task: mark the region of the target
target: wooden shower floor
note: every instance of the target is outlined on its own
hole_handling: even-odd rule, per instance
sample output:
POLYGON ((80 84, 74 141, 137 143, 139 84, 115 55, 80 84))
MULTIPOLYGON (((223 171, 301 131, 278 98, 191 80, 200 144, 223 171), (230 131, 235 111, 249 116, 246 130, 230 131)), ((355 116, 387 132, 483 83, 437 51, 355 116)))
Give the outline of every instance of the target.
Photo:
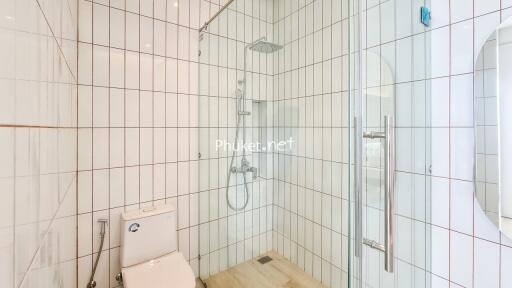
POLYGON ((304 271, 275 252, 270 252, 257 258, 238 265, 210 277, 206 280, 207 288, 282 288, 321 288, 325 287, 319 282, 308 275, 304 271), (270 256, 273 260, 265 264, 261 264, 256 260, 264 256, 270 256))

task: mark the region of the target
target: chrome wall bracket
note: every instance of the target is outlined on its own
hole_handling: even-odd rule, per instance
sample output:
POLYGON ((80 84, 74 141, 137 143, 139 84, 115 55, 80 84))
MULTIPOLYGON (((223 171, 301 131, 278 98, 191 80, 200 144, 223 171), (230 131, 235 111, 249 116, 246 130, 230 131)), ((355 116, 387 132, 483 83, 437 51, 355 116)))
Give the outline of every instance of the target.
POLYGON ((119 273, 115 275, 115 279, 119 285, 122 285, 123 284, 123 280, 122 273, 119 273))
POLYGON ((386 250, 384 245, 377 242, 376 241, 364 238, 363 240, 363 244, 370 247, 371 248, 384 252, 386 250))
POLYGON ((364 132, 363 134, 363 138, 372 139, 385 139, 386 137, 385 133, 381 132, 364 132))

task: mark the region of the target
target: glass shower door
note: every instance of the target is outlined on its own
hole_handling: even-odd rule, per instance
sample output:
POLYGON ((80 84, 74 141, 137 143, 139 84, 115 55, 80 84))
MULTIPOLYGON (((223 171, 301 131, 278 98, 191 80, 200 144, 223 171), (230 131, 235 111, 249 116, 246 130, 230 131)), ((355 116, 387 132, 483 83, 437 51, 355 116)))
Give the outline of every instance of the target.
POLYGON ((351 264, 351 287, 430 287, 430 126, 430 86, 428 61, 429 57, 429 28, 420 23, 420 8, 428 3, 421 1, 376 1, 363 0, 355 2, 354 26, 355 84, 351 95, 354 106, 353 137, 351 152, 354 156, 352 163, 354 168, 351 178, 354 182, 354 190, 351 198, 353 253, 351 264))

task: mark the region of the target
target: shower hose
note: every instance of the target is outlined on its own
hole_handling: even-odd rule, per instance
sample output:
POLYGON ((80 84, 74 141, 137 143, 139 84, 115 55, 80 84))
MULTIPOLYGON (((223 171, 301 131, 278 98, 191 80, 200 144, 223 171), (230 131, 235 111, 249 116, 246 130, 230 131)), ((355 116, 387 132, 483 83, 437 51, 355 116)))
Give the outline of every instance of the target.
MULTIPOLYGON (((241 211, 245 209, 248 204, 249 198, 248 183, 247 185, 246 173, 245 171, 241 172, 243 173, 244 188, 245 194, 245 199, 244 203, 242 207, 235 207, 237 206, 232 204, 229 198, 229 192, 230 180, 235 157, 236 157, 236 150, 238 145, 238 141, 240 129, 240 124, 242 115, 237 111, 237 126, 235 136, 234 147, 230 163, 230 166, 227 173, 226 190, 226 200, 229 207, 230 208, 235 211, 241 211)), ((242 158, 242 163, 245 159, 245 152, 243 149, 242 158)))

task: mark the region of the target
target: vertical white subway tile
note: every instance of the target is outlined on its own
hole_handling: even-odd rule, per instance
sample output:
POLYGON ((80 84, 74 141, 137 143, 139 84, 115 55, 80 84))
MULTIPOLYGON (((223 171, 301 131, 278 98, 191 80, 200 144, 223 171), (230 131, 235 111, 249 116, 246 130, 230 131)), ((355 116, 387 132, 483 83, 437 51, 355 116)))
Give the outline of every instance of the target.
POLYGON ((124 127, 125 121, 124 122, 125 116, 125 99, 124 90, 120 89, 110 89, 110 96, 109 94, 110 101, 109 105, 110 109, 109 115, 110 121, 110 127, 124 127))
POLYGON ((140 131, 140 164, 143 165, 152 164, 153 162, 153 129, 151 128, 141 128, 140 131))
POLYGON ((467 5, 470 4, 466 1, 462 0, 454 0, 449 3, 450 5, 450 10, 451 22, 453 23, 462 21, 473 17, 473 6, 475 5, 467 5))
POLYGON ((109 181, 110 185, 109 189, 110 191, 110 208, 120 207, 124 205, 125 187, 125 168, 116 168, 110 170, 110 177, 109 181))
POLYGON ((124 0, 126 1, 125 4, 126 10, 135 13, 139 13, 140 1, 141 0, 124 0))
POLYGON ((93 45, 93 67, 92 71, 93 73, 92 77, 94 85, 101 86, 108 86, 109 82, 109 49, 103 46, 93 45))
POLYGON ((450 228, 453 230, 471 235, 473 232, 473 200, 474 202, 473 186, 472 182, 463 181, 455 180, 451 180, 450 188, 451 192, 450 203, 450 228))
POLYGON ((474 153, 473 145, 468 145, 467 143, 473 144, 474 138, 474 132, 472 128, 451 128, 450 131, 450 143, 451 149, 450 160, 451 164, 450 167, 451 173, 451 177, 468 181, 472 181, 473 177, 473 173, 474 153))
POLYGON ((160 55, 164 56, 165 55, 166 47, 165 34, 166 36, 166 26, 165 22, 161 21, 154 20, 153 25, 154 26, 153 31, 154 36, 153 39, 154 44, 153 45, 154 54, 156 55, 160 55))
POLYGON ((109 8, 103 5, 97 4, 93 4, 93 33, 92 37, 93 41, 93 44, 108 46, 109 44, 109 29, 106 29, 106 27, 109 27, 109 8))
POLYGON ((449 40, 450 36, 450 31, 448 27, 442 27, 444 28, 436 29, 430 32, 431 50, 431 77, 434 78, 443 76, 447 76, 449 74, 450 52, 449 40))
POLYGON ((512 276, 510 273, 506 273, 506 271, 511 271, 509 270, 512 266, 512 248, 504 246, 501 247, 500 255, 502 260, 501 261, 500 269, 501 276, 500 283, 502 287, 506 287, 510 285, 512 285, 512 276))
POLYGON ((92 129, 87 129, 83 128, 78 130, 78 170, 87 170, 92 168, 92 129))
MULTIPOLYGON (((185 61, 180 60, 179 59, 177 68, 179 72, 178 74, 177 81, 177 91, 180 93, 188 93, 189 91, 189 77, 190 79, 189 72, 189 63, 185 61)), ((175 81, 177 79, 174 79, 174 83, 175 81)))
POLYGON ((449 150, 449 130, 445 128, 432 128, 432 170, 431 175, 435 176, 449 177, 449 158, 450 157, 449 150))
POLYGON ((109 139, 108 128, 95 128, 92 135, 93 141, 93 158, 92 160, 94 169, 105 168, 109 167, 109 139))
POLYGON ((481 0, 474 0, 474 15, 475 17, 492 12, 496 11, 500 9, 500 1, 498 0, 485 1, 481 0))
POLYGON ((93 184, 93 211, 97 211, 102 210, 109 208, 109 169, 103 169, 101 170, 94 170, 92 178, 93 184))
POLYGON ((473 65, 472 61, 473 57, 473 33, 474 35, 473 26, 473 21, 471 20, 458 23, 451 26, 451 45, 451 73, 456 74, 467 73, 473 71, 473 65))
POLYGON ((448 280, 450 273, 450 258, 449 231, 445 229, 432 226, 432 272, 436 275, 438 275, 448 280))
MULTIPOLYGON (((185 26, 189 26, 190 22, 190 10, 189 12, 190 4, 190 0, 179 0, 179 11, 178 16, 179 14, 178 20, 179 18, 179 24, 185 26)), ((177 0, 176 1, 175 3, 178 3, 177 0)))
POLYGON ((111 128, 109 132, 110 140, 110 167, 122 167, 124 164, 124 157, 125 155, 124 150, 124 146, 125 132, 123 128, 111 128))
MULTIPOLYGON (((109 117, 109 92, 108 88, 98 87, 94 87, 92 91, 92 109, 93 127, 101 127, 103 128, 108 127, 109 117)), ((83 112, 88 112, 87 110, 83 112)))
POLYGON ((176 25, 179 21, 178 15, 179 11, 179 0, 169 0, 171 1, 167 1, 167 20, 172 23, 176 23, 176 25))
MULTIPOLYGON (((151 18, 145 17, 140 17, 140 47, 140 51, 146 53, 152 53, 153 51, 153 44, 154 46, 153 37, 153 21, 151 18)), ((143 1, 146 2, 150 2, 148 1, 143 1)))
POLYGON ((79 29, 79 40, 83 42, 92 43, 92 34, 93 36, 92 27, 92 6, 93 6, 92 2, 86 1, 79 1, 79 21, 78 25, 79 29))
POLYGON ((121 49, 125 47, 125 22, 126 12, 116 9, 111 8, 110 11, 110 47, 122 48, 121 49))
POLYGON ((140 202, 148 202, 153 200, 153 167, 150 165, 143 165, 145 166, 140 166, 140 178, 139 182, 140 188, 140 202))
POLYGON ((146 0, 144 1, 140 1, 140 14, 145 16, 152 17, 153 17, 154 1, 150 0, 146 0))
POLYGON ((138 166, 135 166, 131 167, 126 167, 125 170, 125 205, 131 205, 139 203, 140 196, 139 195, 139 168, 138 166))
POLYGON ((476 238, 474 245, 474 261, 475 265, 474 270, 474 287, 500 287, 500 271, 499 267, 500 257, 499 245, 497 244, 476 238))
POLYGON ((92 216, 91 212, 86 214, 82 214, 78 216, 78 257, 89 255, 92 253, 92 216))
MULTIPOLYGON (((449 1, 437 0, 432 0, 430 4, 430 7, 432 11, 436 11, 436 17, 433 17, 432 20, 431 24, 432 28, 436 28, 444 26, 448 24, 449 24, 450 14, 450 3, 449 1)), ((457 0, 455 1, 462 2, 458 0, 457 0)))
POLYGON ((455 232, 450 232, 450 279, 451 281, 460 285, 463 287, 473 287, 473 243, 474 239, 470 236, 455 232))
POLYGON ((139 129, 137 128, 126 128, 125 131, 126 142, 125 143, 125 164, 129 166, 133 165, 137 165, 139 162, 140 157, 139 153, 139 129))
POLYGON ((110 77, 109 78, 111 87, 124 88, 125 84, 125 56, 125 51, 118 49, 110 49, 110 65, 109 69, 110 73, 110 77))
POLYGON ((78 63, 79 70, 78 83, 81 84, 88 85, 92 84, 92 69, 93 61, 92 44, 80 43, 79 42, 78 47, 79 52, 78 63))
POLYGON ((125 35, 126 49, 128 50, 135 51, 139 51, 140 44, 139 40, 140 28, 139 16, 135 14, 130 13, 126 13, 125 24, 125 31, 126 31, 125 35))
POLYGON ((471 74, 465 74, 467 75, 462 75, 451 77, 451 86, 450 109, 450 121, 451 126, 458 127, 471 127, 474 125, 473 114, 473 78, 471 74))

